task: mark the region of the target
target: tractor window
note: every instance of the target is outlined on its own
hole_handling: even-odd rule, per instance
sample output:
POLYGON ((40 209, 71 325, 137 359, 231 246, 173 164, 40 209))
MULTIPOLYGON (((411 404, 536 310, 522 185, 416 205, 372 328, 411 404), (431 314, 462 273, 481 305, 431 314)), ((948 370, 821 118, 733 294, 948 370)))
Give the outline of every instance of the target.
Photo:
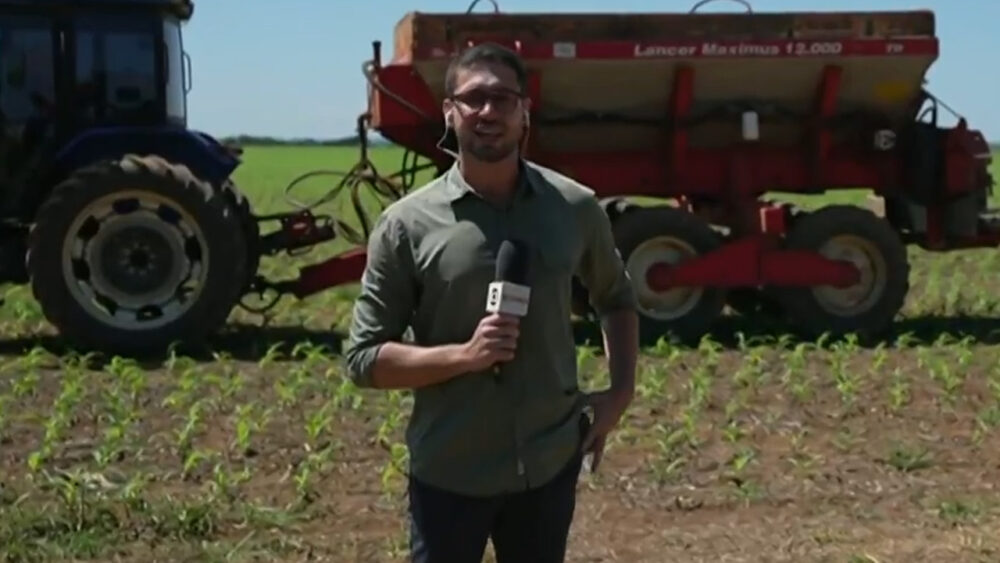
POLYGON ((3 137, 0 141, 0 179, 10 180, 39 153, 47 136, 53 132, 55 104, 55 44, 51 21, 40 17, 18 16, 0 16, 0 131, 3 137))
POLYGON ((78 114, 85 122, 120 123, 137 124, 156 121, 158 113, 158 74, 156 39, 156 31, 151 24, 154 20, 131 18, 119 18, 105 15, 98 18, 81 18, 77 21, 76 36, 76 97, 78 114))
POLYGON ((164 22, 164 47, 166 51, 166 111, 168 120, 182 126, 186 124, 186 100, 184 58, 180 23, 174 19, 169 19, 164 22))

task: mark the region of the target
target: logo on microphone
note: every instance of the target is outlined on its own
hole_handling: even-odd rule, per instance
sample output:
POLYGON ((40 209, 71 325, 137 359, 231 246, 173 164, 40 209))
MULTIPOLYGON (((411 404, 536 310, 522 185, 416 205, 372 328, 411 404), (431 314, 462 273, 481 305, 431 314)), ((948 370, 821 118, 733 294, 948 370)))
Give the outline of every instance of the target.
POLYGON ((522 317, 526 315, 529 307, 530 291, 529 287, 507 282, 492 282, 488 289, 486 311, 492 313, 500 313, 522 317))
POLYGON ((491 284, 488 292, 487 309, 491 311, 497 311, 499 308, 501 297, 501 287, 495 284, 491 284))

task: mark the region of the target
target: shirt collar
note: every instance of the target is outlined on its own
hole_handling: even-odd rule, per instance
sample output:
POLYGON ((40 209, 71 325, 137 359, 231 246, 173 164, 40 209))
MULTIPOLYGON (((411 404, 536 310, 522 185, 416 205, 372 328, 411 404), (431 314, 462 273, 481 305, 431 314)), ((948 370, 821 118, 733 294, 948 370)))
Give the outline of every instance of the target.
MULTIPOLYGON (((446 191, 450 201, 456 201, 468 195, 475 195, 474 189, 464 180, 456 160, 444 176, 446 191)), ((528 195, 537 193, 540 188, 540 179, 534 169, 527 164, 524 159, 519 159, 520 176, 517 195, 528 195)))

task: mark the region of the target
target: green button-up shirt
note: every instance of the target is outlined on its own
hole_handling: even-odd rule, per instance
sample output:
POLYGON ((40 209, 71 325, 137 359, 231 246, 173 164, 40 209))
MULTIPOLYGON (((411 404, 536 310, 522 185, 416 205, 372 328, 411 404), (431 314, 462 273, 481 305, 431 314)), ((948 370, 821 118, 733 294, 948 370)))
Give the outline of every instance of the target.
POLYGON ((634 293, 614 243, 609 222, 591 190, 552 170, 523 161, 520 187, 507 208, 497 208, 478 196, 463 179, 456 165, 437 179, 388 206, 380 216, 369 239, 360 295, 355 303, 346 356, 349 373, 358 386, 371 387, 374 361, 382 343, 401 340, 410 327, 414 344, 428 346, 467 342, 484 314, 488 285, 494 278, 496 252, 504 238, 523 240, 531 251, 527 278, 531 291, 528 314, 522 318, 516 358, 502 366, 499 379, 491 370, 460 375, 443 383, 414 390, 414 407, 406 433, 411 475, 425 483, 464 494, 487 495, 536 487, 553 477, 577 453, 580 442, 579 419, 583 405, 577 379, 576 353, 571 323, 571 278, 576 275, 587 289, 592 305, 599 314, 636 306, 634 293))

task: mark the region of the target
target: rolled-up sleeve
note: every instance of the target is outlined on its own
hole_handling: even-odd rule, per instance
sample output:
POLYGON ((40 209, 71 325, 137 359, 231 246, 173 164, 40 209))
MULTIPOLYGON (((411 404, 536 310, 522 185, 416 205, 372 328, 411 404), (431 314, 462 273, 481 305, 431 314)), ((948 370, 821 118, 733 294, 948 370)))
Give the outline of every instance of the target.
POLYGON ((360 387, 373 387, 372 375, 376 358, 383 344, 392 341, 401 341, 412 319, 416 292, 412 253, 405 230, 398 219, 383 213, 376 223, 368 240, 366 264, 360 284, 360 293, 354 304, 348 343, 345 353, 348 373, 353 382, 360 387))
POLYGON ((579 269, 577 274, 582 284, 586 287, 591 305, 600 316, 623 309, 634 310, 637 304, 634 290, 620 254, 616 246, 609 219, 600 206, 595 197, 586 198, 582 206, 582 215, 586 238, 586 243, 579 269))

